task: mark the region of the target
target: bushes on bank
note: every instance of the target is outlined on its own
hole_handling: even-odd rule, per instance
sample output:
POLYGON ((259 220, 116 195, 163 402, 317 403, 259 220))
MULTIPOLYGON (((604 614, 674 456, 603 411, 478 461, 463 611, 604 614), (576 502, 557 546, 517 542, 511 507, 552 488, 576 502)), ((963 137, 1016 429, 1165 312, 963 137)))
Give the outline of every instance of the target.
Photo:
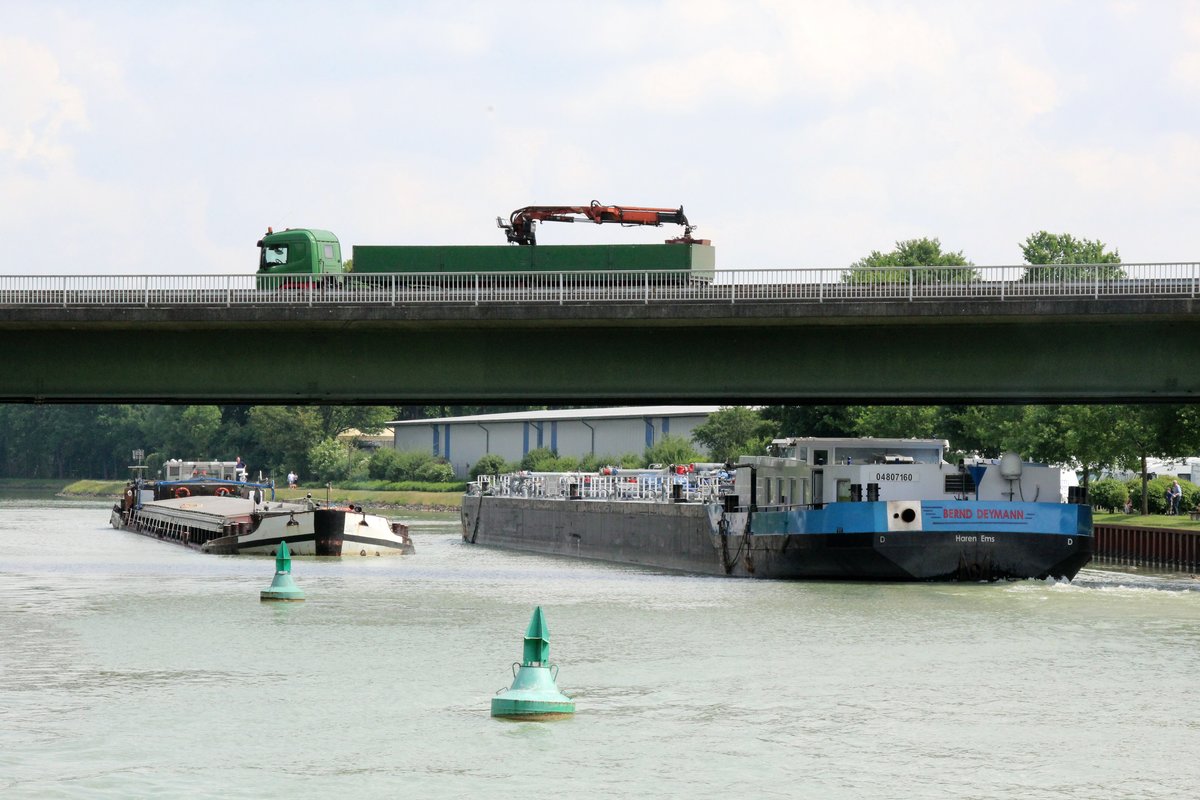
POLYGON ((476 479, 481 475, 495 475, 515 471, 515 466, 511 467, 501 455, 493 453, 489 453, 484 455, 472 465, 469 473, 472 480, 476 479))
POLYGON ((1117 512, 1123 511, 1126 501, 1129 497, 1129 487, 1122 481, 1111 478, 1107 478, 1093 481, 1089 488, 1089 501, 1094 508, 1117 512))
MULTIPOLYGON (((1148 506, 1147 510, 1149 514, 1166 514, 1168 510, 1166 496, 1167 490, 1176 478, 1169 475, 1156 477, 1147 482, 1148 506)), ((1200 501, 1200 488, 1189 481, 1179 479, 1182 495, 1179 509, 1181 514, 1195 509, 1200 501)), ((1136 512, 1141 511, 1141 478, 1133 478, 1126 482, 1133 507, 1136 512)))
POLYGON ((652 463, 669 464, 686 464, 705 460, 705 457, 694 448, 690 439, 681 436, 665 435, 654 445, 646 449, 644 456, 644 464, 652 463))
POLYGON ((421 451, 398 451, 388 448, 380 448, 371 455, 367 465, 367 475, 363 477, 375 481, 393 484, 419 482, 417 483, 444 483, 454 481, 455 477, 452 466, 443 460, 421 451))
POLYGON ((344 489, 375 491, 395 491, 460 493, 466 491, 467 483, 462 481, 431 482, 419 481, 402 481, 394 482, 379 480, 366 480, 339 484, 337 488, 344 489))

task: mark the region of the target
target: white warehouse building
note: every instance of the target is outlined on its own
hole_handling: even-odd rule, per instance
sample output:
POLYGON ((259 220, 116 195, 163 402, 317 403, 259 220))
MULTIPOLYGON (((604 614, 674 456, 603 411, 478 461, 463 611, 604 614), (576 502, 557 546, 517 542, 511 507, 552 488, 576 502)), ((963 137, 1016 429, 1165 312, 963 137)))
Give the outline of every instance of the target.
POLYGON ((641 453, 667 435, 690 438, 692 430, 705 422, 720 406, 643 406, 629 407, 527 411, 420 420, 399 420, 387 423, 394 428, 394 447, 401 451, 423 451, 448 460, 459 477, 468 476, 471 465, 484 455, 494 452, 508 461, 519 461, 532 449, 547 448, 563 456, 580 457, 595 454, 618 456, 627 453, 641 453))

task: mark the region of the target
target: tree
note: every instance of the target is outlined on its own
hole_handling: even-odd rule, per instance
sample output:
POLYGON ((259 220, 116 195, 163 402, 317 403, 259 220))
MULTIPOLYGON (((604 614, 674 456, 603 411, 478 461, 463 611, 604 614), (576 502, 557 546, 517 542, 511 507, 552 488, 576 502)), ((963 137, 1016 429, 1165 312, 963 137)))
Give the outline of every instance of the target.
POLYGON ((1022 426, 1023 437, 1022 450, 1031 458, 1049 463, 1078 464, 1083 476, 1083 488, 1088 489, 1091 475, 1116 466, 1122 457, 1121 420, 1125 410, 1119 406, 1093 405, 1064 405, 1060 406, 1032 406, 1027 408, 1022 426))
POLYGON ((859 406, 852 409, 857 436, 899 438, 945 438, 942 406, 859 406))
POLYGON ((1117 433, 1123 443, 1117 464, 1127 469, 1136 467, 1141 473, 1140 505, 1142 514, 1148 513, 1147 489, 1148 482, 1147 459, 1153 457, 1163 458, 1200 448, 1200 408, 1194 405, 1142 404, 1116 407, 1117 433))
POLYGON ((472 466, 470 470, 470 477, 473 481, 481 475, 497 475, 507 472, 507 462, 501 455, 494 453, 489 453, 480 457, 472 466))
POLYGON ((709 457, 714 461, 725 462, 735 460, 742 454, 762 454, 772 437, 775 427, 771 422, 764 420, 758 411, 740 406, 721 408, 709 416, 706 422, 693 429, 692 440, 709 449, 709 457))
POLYGON ((1076 239, 1069 234, 1052 234, 1043 230, 1029 236, 1021 246, 1025 260, 1029 265, 1022 277, 1022 281, 1057 281, 1072 280, 1117 279, 1126 277, 1125 271, 1117 265, 1121 260, 1117 251, 1108 251, 1103 243, 1097 240, 1076 239))
POLYGON ((186 406, 180 416, 180 430, 188 451, 202 458, 214 458, 221 454, 213 452, 213 445, 221 425, 221 412, 217 406, 186 406))
POLYGON ((646 463, 675 464, 686 464, 702 460, 701 454, 697 452, 688 438, 667 434, 651 447, 646 448, 644 457, 646 463))
POLYGON ((376 434, 383 430, 388 422, 394 419, 393 408, 385 406, 317 406, 316 409, 319 420, 319 429, 322 438, 334 438, 351 430, 357 430, 365 434, 376 434))
POLYGON ((851 413, 851 407, 843 405, 812 405, 810 406, 773 406, 762 409, 760 414, 764 420, 774 424, 774 436, 787 437, 797 436, 836 437, 855 436, 856 422, 851 413))
POLYGON ((867 256, 852 264, 842 278, 844 283, 907 283, 911 281, 921 283, 956 283, 980 280, 979 274, 961 252, 943 252, 939 239, 921 238, 896 242, 895 249, 887 253, 873 251, 867 256))
POLYGON ((250 410, 249 423, 254 440, 266 455, 269 474, 282 475, 290 469, 298 470, 302 474, 308 474, 308 455, 313 446, 326 437, 322 436, 322 422, 315 407, 293 406, 255 406, 250 410))
POLYGON ((1026 423, 1025 418, 1026 408, 1022 406, 963 406, 953 410, 954 427, 958 430, 950 436, 954 448, 960 452, 992 458, 1000 456, 1005 451, 1022 451, 1026 444, 1022 431, 1026 423))

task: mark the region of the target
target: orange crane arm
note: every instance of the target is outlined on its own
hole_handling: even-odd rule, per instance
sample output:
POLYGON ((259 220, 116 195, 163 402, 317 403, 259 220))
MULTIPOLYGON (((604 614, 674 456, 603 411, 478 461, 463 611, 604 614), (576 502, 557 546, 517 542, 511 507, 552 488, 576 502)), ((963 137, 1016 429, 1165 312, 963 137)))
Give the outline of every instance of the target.
POLYGON ((508 242, 523 245, 536 245, 535 224, 540 221, 572 222, 581 221, 590 221, 597 224, 608 223, 618 223, 625 226, 660 225, 667 223, 679 224, 685 227, 685 236, 672 242, 690 243, 694 227, 688 221, 681 207, 677 209, 603 205, 596 201, 587 206, 526 206, 511 213, 509 223, 505 224, 501 218, 496 219, 498 226, 505 230, 508 242))

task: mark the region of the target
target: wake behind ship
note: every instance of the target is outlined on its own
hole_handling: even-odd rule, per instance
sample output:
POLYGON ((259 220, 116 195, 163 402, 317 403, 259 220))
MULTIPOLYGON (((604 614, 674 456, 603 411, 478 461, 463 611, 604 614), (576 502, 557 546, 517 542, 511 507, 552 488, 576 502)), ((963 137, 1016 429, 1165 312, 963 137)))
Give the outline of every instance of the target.
POLYGON ((692 465, 661 470, 605 470, 609 474, 552 473, 494 476, 472 483, 462 505, 463 539, 470 544, 723 576, 793 579, 919 581, 984 581, 1033 578, 1072 579, 1092 557, 1092 511, 1082 494, 1072 493, 1072 502, 1061 502, 1059 470, 1045 465, 1024 463, 1014 453, 997 460, 978 459, 953 465, 942 460, 948 444, 941 440, 790 438, 773 441, 769 456, 744 457, 735 465, 692 465))

